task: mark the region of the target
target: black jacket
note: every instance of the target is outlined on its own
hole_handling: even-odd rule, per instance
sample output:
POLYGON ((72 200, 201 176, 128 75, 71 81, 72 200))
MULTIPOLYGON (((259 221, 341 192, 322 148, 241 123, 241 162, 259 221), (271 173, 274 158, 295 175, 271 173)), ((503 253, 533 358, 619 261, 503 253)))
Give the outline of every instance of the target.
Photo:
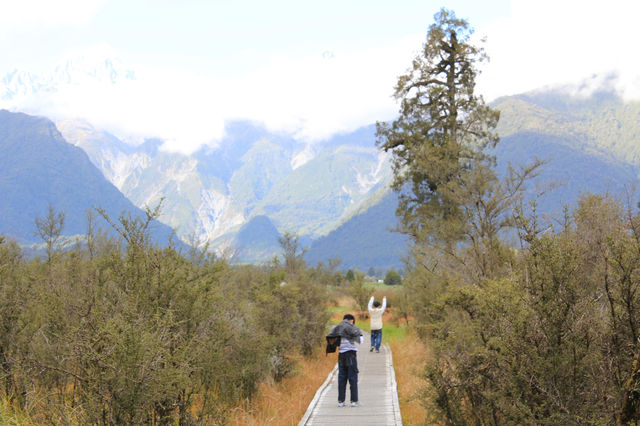
POLYGON ((326 337, 327 344, 326 349, 326 353, 334 353, 340 345, 341 339, 345 338, 351 342, 354 343, 356 339, 362 335, 362 331, 348 320, 344 320, 335 326, 326 337))

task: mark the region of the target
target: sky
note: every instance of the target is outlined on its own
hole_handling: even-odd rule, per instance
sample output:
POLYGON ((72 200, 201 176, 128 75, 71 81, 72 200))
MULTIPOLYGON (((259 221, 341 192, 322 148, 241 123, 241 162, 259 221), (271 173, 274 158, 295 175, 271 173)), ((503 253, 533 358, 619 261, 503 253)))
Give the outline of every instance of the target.
POLYGON ((164 149, 190 153, 203 144, 214 145, 224 137, 225 122, 242 119, 256 121, 272 131, 285 132, 310 143, 375 122, 394 119, 399 107, 391 95, 397 78, 405 72, 420 49, 435 13, 444 6, 470 22, 477 40, 483 39, 490 62, 482 66, 476 89, 487 101, 549 86, 572 85, 574 91, 586 95, 596 86, 609 83, 627 99, 640 99, 640 55, 636 55, 640 34, 636 29, 640 3, 634 0, 583 1, 565 0, 465 0, 438 2, 427 0, 271 1, 191 0, 0 0, 0 108, 48 116, 53 119, 81 118, 132 143, 151 136, 165 139, 164 149), (55 89, 2 99, 6 76, 14 70, 27 71, 41 81, 61 75, 54 70, 69 63, 73 77, 55 89), (87 77, 88 71, 108 59, 116 73, 87 77))

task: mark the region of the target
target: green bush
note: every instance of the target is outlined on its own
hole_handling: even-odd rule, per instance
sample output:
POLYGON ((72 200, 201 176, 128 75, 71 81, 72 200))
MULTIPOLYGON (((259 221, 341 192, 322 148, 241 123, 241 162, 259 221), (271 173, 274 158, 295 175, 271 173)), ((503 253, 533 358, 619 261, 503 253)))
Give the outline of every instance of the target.
POLYGON ((392 269, 387 272, 384 279, 384 283, 387 285, 401 285, 402 283, 402 279, 399 273, 392 269))
POLYGON ((26 411, 40 407, 36 417, 46 423, 137 424, 185 424, 223 422, 229 407, 255 394, 259 383, 269 377, 281 379, 292 371, 294 354, 308 355, 322 341, 328 314, 325 306, 327 282, 313 275, 293 254, 284 265, 230 267, 225 261, 203 253, 191 253, 191 261, 173 247, 161 248, 149 244, 148 225, 157 212, 148 212, 147 221, 122 217, 115 221, 108 219, 118 235, 117 239, 107 238, 104 233, 89 235, 90 246, 60 252, 51 247, 46 260, 24 261, 18 245, 2 239, 0 246, 0 393, 13 399, 18 410, 26 411))
MULTIPOLYGON (((519 231, 523 246, 509 262, 504 274, 473 282, 460 268, 425 268, 426 261, 413 268, 405 284, 416 329, 430 342, 433 356, 423 373, 436 393, 432 400, 441 410, 442 420, 454 424, 476 423, 488 424, 625 424, 640 419, 637 376, 638 370, 634 363, 638 348, 637 344, 640 311, 640 216, 607 197, 585 194, 571 214, 559 221, 561 228, 551 232, 535 217, 519 218, 519 231)), ((436 258, 432 252, 427 258, 442 265, 453 260, 446 257, 436 258)), ((464 250, 455 253, 459 259, 464 259, 464 250)))

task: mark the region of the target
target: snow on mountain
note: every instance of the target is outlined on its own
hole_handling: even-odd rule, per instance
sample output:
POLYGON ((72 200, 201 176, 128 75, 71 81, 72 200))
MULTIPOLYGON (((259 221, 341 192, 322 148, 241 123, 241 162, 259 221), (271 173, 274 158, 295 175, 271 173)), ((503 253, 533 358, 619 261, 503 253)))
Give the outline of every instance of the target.
POLYGON ((245 218, 241 212, 233 206, 230 197, 215 190, 201 190, 201 203, 197 210, 195 230, 200 243, 211 241, 241 225, 245 222, 245 218))
POLYGON ((128 68, 121 59, 105 57, 98 55, 81 55, 69 59, 63 63, 56 66, 53 72, 48 78, 49 85, 53 87, 59 86, 65 84, 78 84, 87 82, 108 83, 114 84, 122 80, 135 80, 135 75, 134 71, 128 68))
POLYGON ((8 101, 17 97, 29 95, 40 90, 44 83, 39 82, 37 77, 26 71, 15 69, 14 70, 5 75, 0 81, 0 100, 8 101))
POLYGON ((373 164, 366 173, 361 173, 360 171, 356 171, 356 181, 358 185, 359 194, 366 194, 375 186, 380 183, 386 178, 388 178, 390 169, 390 163, 386 152, 381 151, 377 153, 378 160, 377 164, 373 164))
POLYGON ((38 109, 41 114, 48 115, 55 106, 47 98, 66 89, 102 85, 112 85, 124 81, 136 79, 134 71, 130 68, 120 59, 107 56, 103 53, 97 53, 88 53, 72 57, 57 65, 51 72, 42 74, 34 74, 24 70, 14 69, 0 79, 0 99, 3 107, 15 109, 27 104, 32 109, 38 109))
POLYGON ((307 144, 303 150, 294 154, 291 160, 291 168, 294 170, 302 166, 313 159, 316 154, 312 146, 307 144))

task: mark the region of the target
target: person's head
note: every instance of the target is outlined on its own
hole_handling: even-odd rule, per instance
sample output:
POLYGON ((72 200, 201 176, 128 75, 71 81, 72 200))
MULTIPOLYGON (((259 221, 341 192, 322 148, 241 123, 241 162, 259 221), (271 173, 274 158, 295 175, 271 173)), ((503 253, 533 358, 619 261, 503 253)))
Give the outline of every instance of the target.
POLYGON ((382 304, 378 301, 374 301, 373 306, 377 308, 378 307, 382 304))
POLYGON ((355 324, 355 317, 351 314, 346 314, 343 316, 343 320, 347 320, 351 322, 353 324, 355 324))

